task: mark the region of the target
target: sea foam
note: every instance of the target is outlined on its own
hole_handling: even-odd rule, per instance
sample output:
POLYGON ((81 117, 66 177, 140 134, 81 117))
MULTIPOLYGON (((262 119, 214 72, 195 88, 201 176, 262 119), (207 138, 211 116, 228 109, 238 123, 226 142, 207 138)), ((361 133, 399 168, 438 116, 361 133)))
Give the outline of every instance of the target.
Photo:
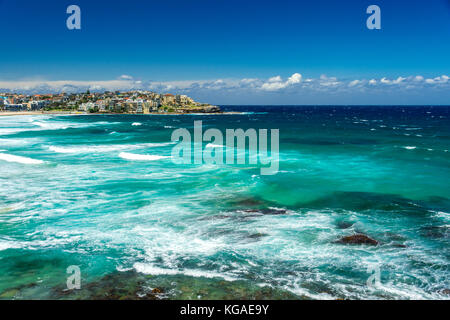
POLYGON ((3 160, 8 162, 12 162, 26 164, 41 164, 45 161, 29 158, 21 156, 12 155, 4 153, 0 153, 0 160, 3 160))
POLYGON ((146 143, 131 145, 133 144, 113 145, 102 145, 68 146, 60 147, 62 146, 48 146, 49 150, 57 153, 68 154, 73 154, 96 153, 102 153, 118 151, 125 150, 130 150, 146 148, 157 147, 162 147, 167 146, 173 144, 172 142, 165 142, 163 143, 146 143))
POLYGON ((185 269, 181 270, 173 269, 167 269, 154 266, 150 264, 139 263, 135 263, 133 267, 134 267, 137 272, 145 274, 156 275, 183 275, 195 277, 214 278, 221 278, 228 281, 236 281, 237 278, 220 273, 215 272, 211 271, 206 271, 195 269, 185 269))
POLYGON ((207 148, 222 148, 225 146, 216 144, 210 143, 209 143, 204 147, 207 148))
POLYGON ((119 155, 121 158, 129 160, 146 161, 151 161, 163 159, 171 157, 169 156, 149 155, 136 154, 125 152, 121 152, 119 155))

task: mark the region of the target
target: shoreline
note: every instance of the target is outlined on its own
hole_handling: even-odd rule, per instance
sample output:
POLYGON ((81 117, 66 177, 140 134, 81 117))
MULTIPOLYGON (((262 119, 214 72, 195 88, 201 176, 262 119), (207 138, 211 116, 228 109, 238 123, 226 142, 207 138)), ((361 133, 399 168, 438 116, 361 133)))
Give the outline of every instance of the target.
POLYGON ((199 112, 185 113, 157 113, 159 112, 147 113, 114 113, 102 112, 94 113, 78 112, 70 111, 64 112, 66 111, 28 111, 6 112, 2 111, 4 112, 0 112, 0 116, 9 116, 32 115, 136 115, 140 116, 151 115, 226 115, 239 114, 243 114, 243 112, 221 112, 209 113, 207 112, 203 113, 199 112))

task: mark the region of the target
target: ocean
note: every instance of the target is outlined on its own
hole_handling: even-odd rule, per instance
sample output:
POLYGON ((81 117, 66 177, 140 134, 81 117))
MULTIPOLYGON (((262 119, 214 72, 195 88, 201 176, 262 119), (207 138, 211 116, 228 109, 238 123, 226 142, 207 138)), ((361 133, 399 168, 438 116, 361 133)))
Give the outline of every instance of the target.
POLYGON ((450 106, 223 106, 222 110, 241 112, 237 114, 199 115, 40 115, 0 117, 0 299, 448 299, 450 295, 449 249, 450 203, 450 106), (195 120, 202 120, 204 129, 279 129, 279 172, 273 175, 261 175, 259 164, 176 164, 171 159, 171 134, 177 127, 192 130, 195 120), (78 266, 81 278, 80 290, 67 290, 68 266, 78 266), (378 245, 342 243, 341 238, 355 234, 363 234, 377 241, 378 245))

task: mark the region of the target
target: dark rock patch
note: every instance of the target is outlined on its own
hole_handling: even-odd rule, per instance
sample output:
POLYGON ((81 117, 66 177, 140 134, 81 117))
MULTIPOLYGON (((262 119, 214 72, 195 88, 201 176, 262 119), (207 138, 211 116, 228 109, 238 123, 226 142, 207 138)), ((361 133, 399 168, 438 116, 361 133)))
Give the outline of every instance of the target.
POLYGON ((251 207, 260 206, 264 204, 265 203, 261 200, 256 198, 242 198, 244 199, 240 199, 233 201, 234 204, 238 206, 247 207, 251 207))
POLYGON ((353 226, 354 224, 353 222, 345 221, 337 221, 336 226, 339 229, 347 229, 353 226))
POLYGON ((450 289, 444 289, 440 291, 440 294, 450 296, 450 289))
POLYGON ((407 246, 403 244, 396 243, 392 245, 394 246, 392 247, 401 248, 407 248, 407 246))
POLYGON ((298 204, 298 206, 316 209, 320 209, 329 208, 334 210, 339 209, 354 211, 376 210, 381 211, 419 215, 428 215, 430 208, 426 203, 416 201, 399 196, 390 194, 375 193, 367 192, 336 192, 330 195, 313 201, 308 203, 298 204))
POLYGON ((420 228, 420 232, 423 236, 434 239, 438 239, 449 238, 450 236, 450 228, 446 226, 425 226, 420 228))
POLYGON ((379 244, 379 242, 363 234, 353 234, 355 235, 346 236, 336 241, 336 243, 343 244, 357 245, 361 244, 370 245, 375 245, 375 246, 379 244))
POLYGON ((245 281, 226 281, 219 278, 215 279, 211 278, 194 277, 182 275, 160 275, 156 276, 140 274, 134 271, 129 271, 125 272, 115 272, 99 279, 88 283, 82 284, 81 290, 68 290, 61 286, 52 289, 52 299, 97 300, 144 300, 179 299, 185 300, 210 299, 220 300, 237 299, 241 300, 266 299, 298 299, 298 296, 287 291, 270 287, 260 287, 249 283, 245 281))
POLYGON ((277 215, 286 214, 288 210, 284 209, 272 208, 265 208, 263 209, 250 209, 242 210, 243 212, 248 213, 260 213, 264 215, 277 215))
POLYGON ((267 236, 267 234, 261 233, 256 233, 248 235, 248 238, 257 240, 258 239, 262 238, 266 236, 267 236))

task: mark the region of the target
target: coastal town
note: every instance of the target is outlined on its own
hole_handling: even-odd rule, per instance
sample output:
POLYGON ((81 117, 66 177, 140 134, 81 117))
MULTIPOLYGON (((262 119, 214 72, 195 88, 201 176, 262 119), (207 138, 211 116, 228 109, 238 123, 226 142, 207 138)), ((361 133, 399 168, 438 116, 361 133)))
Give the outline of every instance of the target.
POLYGON ((197 102, 186 95, 174 95, 169 93, 163 94, 147 91, 130 91, 126 92, 116 91, 95 92, 91 93, 89 90, 83 93, 35 94, 31 95, 12 93, 0 93, 0 112, 59 112, 82 113, 118 113, 131 114, 174 113, 178 114, 189 113, 220 113, 222 109, 213 105, 197 102))

